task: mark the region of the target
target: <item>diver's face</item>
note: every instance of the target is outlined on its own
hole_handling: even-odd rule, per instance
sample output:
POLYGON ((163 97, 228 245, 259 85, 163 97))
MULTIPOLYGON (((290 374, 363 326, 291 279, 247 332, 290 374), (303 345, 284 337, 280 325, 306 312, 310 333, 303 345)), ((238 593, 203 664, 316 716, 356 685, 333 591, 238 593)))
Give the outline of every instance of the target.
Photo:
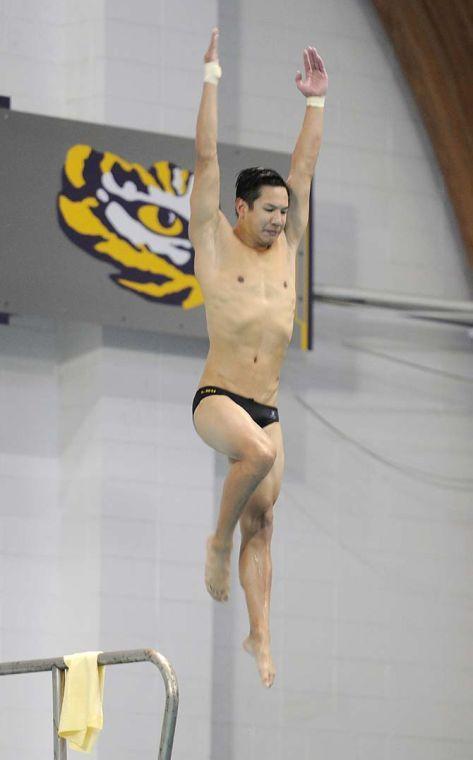
POLYGON ((265 247, 271 246, 283 230, 285 226, 289 203, 288 194, 286 188, 281 186, 275 187, 267 185, 261 187, 261 192, 259 197, 254 201, 253 208, 249 208, 245 203, 244 223, 257 245, 265 247))

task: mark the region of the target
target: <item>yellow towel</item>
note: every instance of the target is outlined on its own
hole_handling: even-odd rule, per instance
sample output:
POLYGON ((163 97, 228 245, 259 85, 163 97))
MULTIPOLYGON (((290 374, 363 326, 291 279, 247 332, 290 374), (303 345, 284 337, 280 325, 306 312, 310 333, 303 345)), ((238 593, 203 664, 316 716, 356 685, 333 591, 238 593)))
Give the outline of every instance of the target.
POLYGON ((69 748, 84 752, 91 752, 94 746, 98 732, 103 727, 103 714, 102 707, 104 680, 104 666, 97 665, 97 657, 100 652, 86 652, 64 656, 64 661, 68 669, 65 673, 65 686, 58 733, 60 737, 67 739, 69 748))

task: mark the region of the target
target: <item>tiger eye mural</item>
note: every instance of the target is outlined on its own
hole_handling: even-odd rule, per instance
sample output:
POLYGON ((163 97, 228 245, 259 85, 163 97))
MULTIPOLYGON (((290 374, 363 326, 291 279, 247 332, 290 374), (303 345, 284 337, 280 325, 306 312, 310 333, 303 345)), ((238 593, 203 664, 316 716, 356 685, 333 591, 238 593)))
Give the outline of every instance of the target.
POLYGON ((156 162, 148 170, 136 163, 131 163, 110 152, 100 152, 87 145, 75 145, 68 150, 63 170, 62 188, 56 199, 60 226, 70 240, 93 257, 114 265, 118 271, 110 276, 117 285, 145 299, 188 309, 196 308, 203 303, 202 293, 194 274, 194 252, 188 233, 193 173, 168 161, 156 162))

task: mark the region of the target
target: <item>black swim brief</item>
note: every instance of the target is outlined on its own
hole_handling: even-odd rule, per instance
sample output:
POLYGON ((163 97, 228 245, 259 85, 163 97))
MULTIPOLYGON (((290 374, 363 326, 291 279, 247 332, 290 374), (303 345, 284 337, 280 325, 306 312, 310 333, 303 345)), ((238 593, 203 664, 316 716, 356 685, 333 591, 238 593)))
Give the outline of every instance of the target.
POLYGON ((259 426, 263 428, 267 425, 279 421, 278 408, 266 405, 258 402, 253 399, 245 397, 215 386, 206 386, 198 389, 194 397, 192 407, 192 414, 194 414, 195 410, 202 399, 210 395, 226 395, 243 408, 259 426))

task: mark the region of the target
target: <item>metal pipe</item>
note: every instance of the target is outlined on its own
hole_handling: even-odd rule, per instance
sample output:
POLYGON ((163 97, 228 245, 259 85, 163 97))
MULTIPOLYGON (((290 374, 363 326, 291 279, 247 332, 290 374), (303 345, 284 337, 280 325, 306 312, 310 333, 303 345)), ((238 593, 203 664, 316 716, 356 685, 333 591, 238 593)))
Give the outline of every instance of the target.
POLYGON ((54 667, 58 668, 61 670, 66 670, 66 666, 62 657, 59 658, 43 659, 19 661, 13 661, 4 663, 0 663, 0 676, 26 673, 50 671, 54 667))
POLYGON ((59 668, 54 665, 52 669, 53 701, 53 731, 54 753, 54 760, 67 760, 67 745, 65 740, 58 735, 64 690, 64 672, 59 668))
POLYGON ((149 650, 150 659, 159 669, 165 682, 166 694, 165 714, 163 719, 159 750, 158 760, 170 760, 171 758, 177 715, 178 703, 179 699, 177 679, 173 669, 167 659, 155 650, 149 650))
POLYGON ((98 663, 104 665, 142 661, 146 660, 152 662, 159 670, 163 678, 166 693, 165 710, 162 725, 161 736, 158 756, 158 760, 170 760, 172 751, 179 699, 177 677, 170 663, 164 656, 154 649, 147 649, 143 650, 134 650, 103 653, 98 656, 98 663))
MULTIPOLYGON (((158 760, 171 760, 179 698, 177 678, 174 670, 168 660, 155 649, 139 649, 99 653, 97 660, 99 665, 111 665, 135 662, 149 661, 159 669, 165 685, 166 700, 159 747, 158 760)), ((34 672, 53 671, 53 718, 56 738, 59 724, 60 712, 60 706, 62 699, 64 672, 67 668, 62 657, 56 658, 0 663, 0 676, 34 672)), ((66 755, 61 753, 61 744, 57 750, 55 738, 55 760, 66 760, 66 755)), ((64 753, 66 749, 64 741, 64 753)))
POLYGON ((313 288, 312 300, 368 305, 399 309, 409 309, 460 312, 473 315, 473 301, 449 300, 419 296, 412 296, 396 293, 370 290, 345 288, 319 285, 313 288))

